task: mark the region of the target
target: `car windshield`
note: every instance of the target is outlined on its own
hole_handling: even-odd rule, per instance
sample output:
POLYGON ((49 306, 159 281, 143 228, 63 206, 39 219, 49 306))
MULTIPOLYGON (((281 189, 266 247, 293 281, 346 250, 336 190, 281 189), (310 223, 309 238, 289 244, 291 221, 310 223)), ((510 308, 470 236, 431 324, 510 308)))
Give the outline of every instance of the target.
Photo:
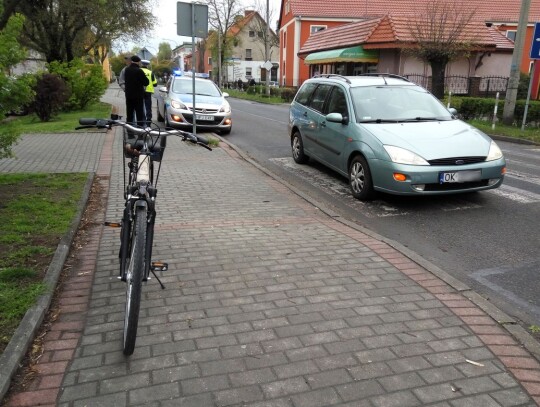
MULTIPOLYGON (((198 95, 212 96, 216 97, 220 97, 221 95, 217 87, 209 80, 195 80, 195 93, 198 95)), ((192 85, 192 79, 182 79, 180 80, 174 80, 172 91, 175 93, 186 94, 192 94, 193 90, 192 85)))
POLYGON ((357 87, 351 88, 352 98, 358 122, 374 122, 378 123, 387 122, 419 121, 442 120, 452 120, 452 116, 446 108, 432 95, 422 88, 415 86, 370 86, 366 87, 357 87))

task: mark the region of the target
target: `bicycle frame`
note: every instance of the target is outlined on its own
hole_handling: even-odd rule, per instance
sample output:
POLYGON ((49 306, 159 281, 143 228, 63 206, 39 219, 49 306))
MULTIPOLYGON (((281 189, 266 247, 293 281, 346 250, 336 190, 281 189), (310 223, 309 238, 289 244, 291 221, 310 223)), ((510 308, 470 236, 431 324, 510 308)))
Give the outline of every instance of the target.
POLYGON ((125 137, 128 133, 124 130, 124 190, 125 206, 120 224, 105 221, 105 225, 120 227, 120 273, 119 278, 126 283, 126 304, 124 320, 123 352, 127 357, 133 353, 136 339, 141 298, 142 283, 147 281, 151 272, 164 290, 165 287, 156 275, 155 270, 166 271, 168 266, 165 262, 151 262, 156 212, 155 206, 157 193, 156 187, 165 143, 161 136, 179 135, 185 141, 190 141, 211 150, 206 139, 180 130, 163 130, 155 128, 140 128, 118 120, 118 116, 112 114, 110 119, 87 119, 81 118, 78 122, 82 125, 76 129, 91 128, 103 128, 108 129, 119 125, 129 132, 138 136, 131 145, 131 137, 125 137), (159 162, 158 172, 154 183, 154 165, 155 161, 159 162), (126 167, 130 169, 126 185, 126 167), (160 146, 154 148, 159 140, 160 146))

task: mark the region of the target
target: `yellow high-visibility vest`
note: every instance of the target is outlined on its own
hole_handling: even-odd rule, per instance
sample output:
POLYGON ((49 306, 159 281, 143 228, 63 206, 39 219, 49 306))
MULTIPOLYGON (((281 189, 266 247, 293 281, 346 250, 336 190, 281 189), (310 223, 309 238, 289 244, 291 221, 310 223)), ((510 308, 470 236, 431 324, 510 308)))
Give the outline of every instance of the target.
POLYGON ((145 91, 151 93, 155 92, 154 91, 154 86, 157 86, 157 80, 155 76, 151 70, 145 67, 141 68, 147 77, 149 81, 149 85, 146 87, 145 91))

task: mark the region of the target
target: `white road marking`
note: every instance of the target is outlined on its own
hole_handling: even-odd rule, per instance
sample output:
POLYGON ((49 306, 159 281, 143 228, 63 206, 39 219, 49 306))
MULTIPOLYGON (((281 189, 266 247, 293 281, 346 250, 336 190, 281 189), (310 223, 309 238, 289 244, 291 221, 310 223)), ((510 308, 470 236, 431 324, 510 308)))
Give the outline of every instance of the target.
POLYGON ((487 192, 513 200, 513 201, 525 204, 540 202, 540 195, 535 193, 503 184, 502 186, 497 189, 489 190, 485 192, 487 192))

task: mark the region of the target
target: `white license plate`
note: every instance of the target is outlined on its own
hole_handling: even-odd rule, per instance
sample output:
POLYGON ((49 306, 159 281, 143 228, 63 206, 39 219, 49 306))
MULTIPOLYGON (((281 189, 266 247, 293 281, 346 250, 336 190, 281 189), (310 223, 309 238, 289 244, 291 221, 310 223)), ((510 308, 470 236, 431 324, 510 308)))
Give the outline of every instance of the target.
POLYGON ((444 172, 439 172, 439 184, 448 183, 459 183, 477 181, 481 180, 481 170, 472 170, 468 171, 444 172))
POLYGON ((213 116, 205 115, 196 115, 196 120, 207 121, 213 121, 214 119, 214 117, 213 116))

